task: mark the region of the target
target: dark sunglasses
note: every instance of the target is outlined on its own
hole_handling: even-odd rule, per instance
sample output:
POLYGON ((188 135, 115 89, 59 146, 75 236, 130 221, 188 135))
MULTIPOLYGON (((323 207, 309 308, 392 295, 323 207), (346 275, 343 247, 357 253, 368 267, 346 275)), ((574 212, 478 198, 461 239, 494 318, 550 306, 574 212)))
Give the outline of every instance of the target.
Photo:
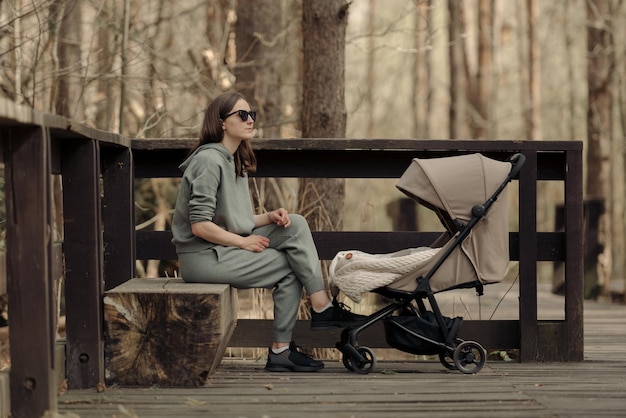
POLYGON ((249 116, 251 117, 253 121, 256 121, 256 112, 254 111, 237 110, 226 115, 224 118, 225 119, 233 115, 238 114, 242 121, 247 121, 249 116))

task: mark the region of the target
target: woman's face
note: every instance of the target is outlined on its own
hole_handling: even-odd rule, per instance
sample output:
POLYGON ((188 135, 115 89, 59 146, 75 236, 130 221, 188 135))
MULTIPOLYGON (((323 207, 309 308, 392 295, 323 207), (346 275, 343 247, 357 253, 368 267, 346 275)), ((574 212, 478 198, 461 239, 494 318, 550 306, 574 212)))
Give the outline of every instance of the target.
POLYGON ((244 99, 240 99, 228 113, 222 122, 222 127, 224 131, 224 137, 236 140, 248 140, 252 139, 253 135, 254 118, 256 118, 256 114, 254 112, 250 112, 250 106, 244 99))

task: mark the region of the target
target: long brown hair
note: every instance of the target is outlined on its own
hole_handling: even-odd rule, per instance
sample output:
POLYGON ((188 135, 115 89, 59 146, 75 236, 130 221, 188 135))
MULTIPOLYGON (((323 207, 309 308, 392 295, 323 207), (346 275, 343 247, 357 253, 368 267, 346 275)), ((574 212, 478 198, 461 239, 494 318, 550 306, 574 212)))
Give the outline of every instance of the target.
MULTIPOLYGON (((218 143, 222 141, 224 137, 224 132, 222 126, 222 121, 225 117, 233 108, 238 101, 242 99, 248 101, 243 95, 237 92, 229 92, 222 94, 214 99, 208 106, 205 112, 203 123, 198 142, 189 152, 190 155, 199 147, 208 143, 218 143)), ((239 146, 234 155, 236 174, 243 177, 249 172, 256 172, 256 158, 249 141, 242 141, 239 146)))

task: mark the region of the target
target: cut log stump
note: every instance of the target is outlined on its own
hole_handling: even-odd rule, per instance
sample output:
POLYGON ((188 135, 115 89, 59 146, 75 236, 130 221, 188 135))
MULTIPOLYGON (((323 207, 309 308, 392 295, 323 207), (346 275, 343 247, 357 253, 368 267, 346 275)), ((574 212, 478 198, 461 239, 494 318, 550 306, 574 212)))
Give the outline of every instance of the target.
POLYGON ((219 365, 236 325, 238 303, 236 290, 225 284, 204 284, 186 283, 179 279, 160 278, 156 279, 133 279, 106 292, 104 298, 105 342, 105 367, 107 384, 115 384, 123 386, 202 386, 219 365))

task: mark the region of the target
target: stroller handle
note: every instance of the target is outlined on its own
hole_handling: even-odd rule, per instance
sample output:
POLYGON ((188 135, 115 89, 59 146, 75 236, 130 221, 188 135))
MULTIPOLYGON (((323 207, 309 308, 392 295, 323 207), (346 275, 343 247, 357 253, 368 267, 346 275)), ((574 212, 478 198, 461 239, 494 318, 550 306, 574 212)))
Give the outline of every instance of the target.
POLYGON ((513 166, 509 175, 511 179, 517 179, 519 178, 519 174, 524 164, 526 159, 525 155, 524 155, 520 153, 517 153, 513 155, 507 160, 513 164, 513 166))

